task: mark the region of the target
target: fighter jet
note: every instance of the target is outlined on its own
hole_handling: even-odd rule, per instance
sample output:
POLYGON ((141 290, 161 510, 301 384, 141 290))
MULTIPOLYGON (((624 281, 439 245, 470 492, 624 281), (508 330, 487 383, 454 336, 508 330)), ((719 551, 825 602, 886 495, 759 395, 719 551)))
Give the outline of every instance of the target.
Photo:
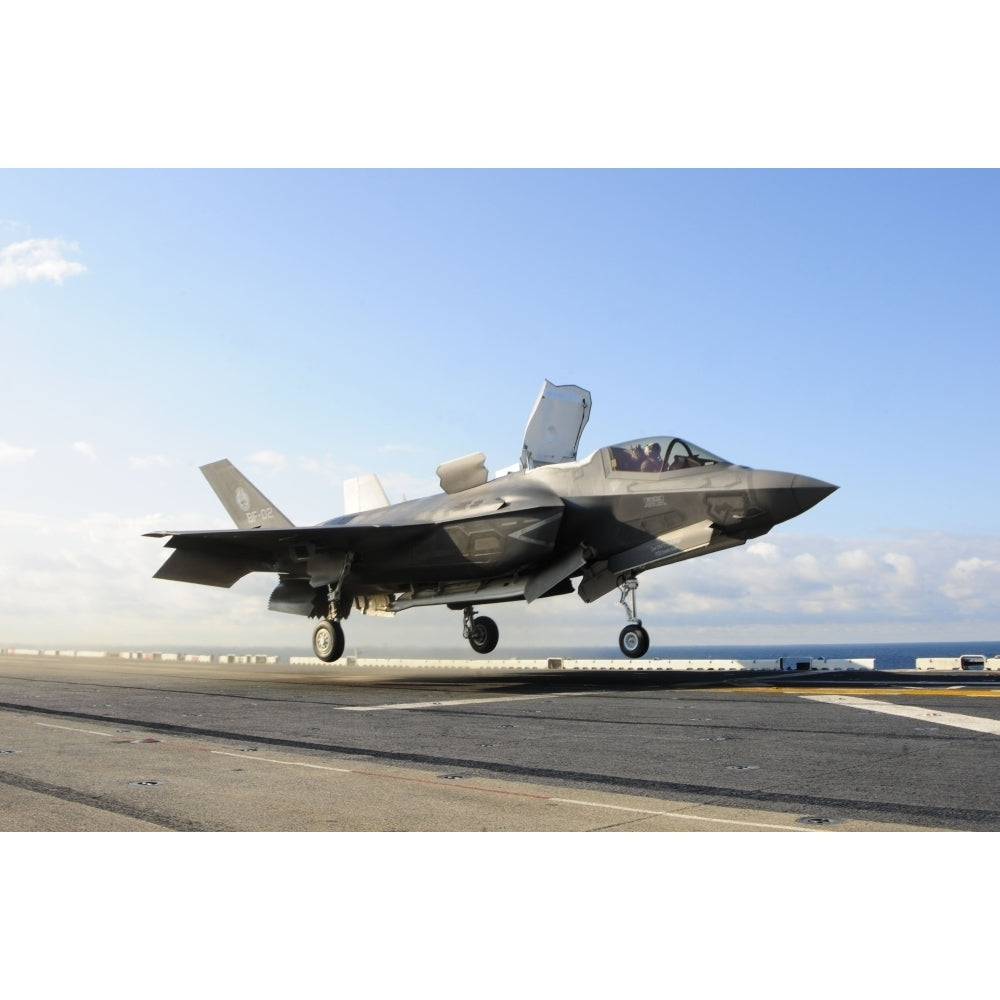
POLYGON ((828 483, 797 474, 757 470, 735 464, 680 437, 654 434, 603 447, 579 461, 576 452, 591 409, 591 393, 573 385, 556 386, 545 380, 526 429, 520 462, 490 478, 481 451, 438 466, 441 494, 391 505, 374 474, 345 483, 345 514, 312 526, 298 528, 226 459, 202 467, 202 471, 238 527, 234 530, 152 532, 174 550, 154 577, 227 588, 251 572, 277 573, 279 582, 270 597, 269 609, 320 619, 313 633, 313 652, 322 661, 335 662, 345 650, 343 623, 352 612, 390 616, 409 608, 442 604, 462 613, 463 635, 476 653, 487 654, 497 646, 500 631, 494 619, 476 613, 478 606, 576 593, 588 604, 617 589, 627 621, 618 638, 623 655, 635 659, 646 654, 651 640, 637 613, 638 576, 648 570, 739 545, 806 511, 838 488, 828 483))

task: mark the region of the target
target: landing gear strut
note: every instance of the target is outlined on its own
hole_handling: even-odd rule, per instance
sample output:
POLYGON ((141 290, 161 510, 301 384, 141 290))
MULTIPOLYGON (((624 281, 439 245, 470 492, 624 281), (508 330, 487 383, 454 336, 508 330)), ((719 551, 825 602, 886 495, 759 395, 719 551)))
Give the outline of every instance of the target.
POLYGON ((629 623, 621 632, 619 638, 619 647, 623 654, 630 658, 640 658, 648 651, 650 641, 648 633, 642 626, 642 622, 636 615, 636 593, 638 582, 633 574, 629 573, 619 577, 618 584, 621 593, 620 602, 625 610, 629 623))
POLYGON ((340 619, 346 618, 350 612, 350 603, 342 598, 342 588, 344 580, 348 574, 354 553, 347 552, 341 574, 335 584, 331 583, 327 585, 327 616, 317 625, 313 635, 313 649, 316 657, 325 662, 334 662, 344 653, 345 639, 340 619))
POLYGON ((345 646, 345 639, 343 629, 339 621, 324 619, 317 626, 313 635, 313 649, 316 656, 324 662, 332 662, 337 660, 343 653, 345 646))
POLYGON ((482 654, 490 653, 498 645, 499 635, 499 629, 494 620, 488 617, 476 617, 473 607, 465 607, 463 611, 463 637, 467 639, 475 652, 482 654))

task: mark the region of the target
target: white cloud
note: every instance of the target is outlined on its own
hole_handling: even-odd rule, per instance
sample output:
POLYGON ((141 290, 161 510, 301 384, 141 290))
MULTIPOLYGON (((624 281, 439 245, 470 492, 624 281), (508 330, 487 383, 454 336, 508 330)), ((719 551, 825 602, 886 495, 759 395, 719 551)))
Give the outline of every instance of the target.
POLYGON ((853 549, 846 552, 841 553, 836 556, 836 564, 839 569, 853 573, 873 572, 877 568, 877 564, 870 554, 862 549, 853 549))
POLYGON ((769 542, 758 542, 747 549, 751 558, 772 562, 780 559, 780 554, 777 546, 769 542))
POLYGON ((104 513, 82 518, 0 510, 0 589, 5 595, 4 613, 0 621, 0 647, 13 643, 48 648, 64 645, 100 649, 155 648, 174 649, 196 643, 279 643, 297 642, 307 649, 310 631, 305 620, 267 612, 267 597, 275 582, 271 576, 255 575, 226 590, 153 579, 153 575, 168 554, 159 540, 142 537, 145 532, 177 527, 163 515, 128 518, 104 513))
POLYGON ((36 449, 19 447, 0 441, 0 463, 9 462, 20 462, 30 460, 36 453, 36 449))
POLYGON ((0 250, 0 287, 10 287, 21 283, 45 280, 61 285, 66 277, 86 273, 86 268, 82 263, 65 259, 63 253, 77 250, 76 245, 60 239, 41 239, 35 238, 9 244, 0 250))
POLYGON ((130 456, 129 461, 131 468, 135 469, 164 468, 169 467, 170 461, 163 455, 155 454, 157 455, 135 456, 130 456))
POLYGON ((803 553, 793 558, 791 564, 796 577, 803 580, 818 581, 824 578, 825 572, 824 568, 812 553, 803 553))
POLYGON ((272 473, 276 473, 281 471, 285 467, 286 459, 284 455, 272 450, 261 450, 250 455, 250 460, 253 465, 267 470, 272 473))
POLYGON ((944 583, 940 589, 942 594, 950 600, 961 602, 970 608, 980 609, 995 606, 1000 592, 1000 560, 983 558, 975 556, 957 561, 946 573, 944 583))
POLYGON ((890 552, 884 555, 883 560, 886 564, 892 567, 896 572, 895 580, 900 586, 908 588, 915 587, 918 582, 918 576, 914 560, 909 556, 894 552, 890 552))
POLYGON ((73 443, 72 447, 74 451, 92 460, 96 460, 97 456, 93 447, 90 443, 83 441, 78 441, 73 443))
POLYGON ((903 538, 842 539, 776 535, 767 541, 751 541, 746 547, 650 572, 640 577, 639 613, 649 626, 660 620, 663 628, 742 629, 804 627, 850 632, 878 628, 902 642, 917 632, 949 639, 985 616, 1000 602, 1000 538, 925 533, 903 538))

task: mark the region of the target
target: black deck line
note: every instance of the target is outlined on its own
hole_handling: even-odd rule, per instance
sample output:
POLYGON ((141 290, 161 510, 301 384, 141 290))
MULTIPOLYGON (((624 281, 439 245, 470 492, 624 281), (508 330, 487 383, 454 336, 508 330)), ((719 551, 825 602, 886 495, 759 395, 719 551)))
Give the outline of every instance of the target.
POLYGON ((190 821, 180 821, 175 817, 169 816, 103 795, 96 795, 18 775, 0 772, 0 783, 13 787, 54 798, 137 820, 172 831, 181 832, 209 832, 219 829, 190 821))

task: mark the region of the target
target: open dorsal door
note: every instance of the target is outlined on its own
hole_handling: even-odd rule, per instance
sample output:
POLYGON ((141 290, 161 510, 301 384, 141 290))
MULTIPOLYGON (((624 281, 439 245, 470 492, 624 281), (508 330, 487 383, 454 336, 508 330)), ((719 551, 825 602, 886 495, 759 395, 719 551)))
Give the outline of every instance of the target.
POLYGON ((545 380, 527 425, 521 457, 521 467, 525 470, 545 465, 576 460, 579 441, 590 415, 591 403, 591 393, 575 385, 556 386, 545 380))

